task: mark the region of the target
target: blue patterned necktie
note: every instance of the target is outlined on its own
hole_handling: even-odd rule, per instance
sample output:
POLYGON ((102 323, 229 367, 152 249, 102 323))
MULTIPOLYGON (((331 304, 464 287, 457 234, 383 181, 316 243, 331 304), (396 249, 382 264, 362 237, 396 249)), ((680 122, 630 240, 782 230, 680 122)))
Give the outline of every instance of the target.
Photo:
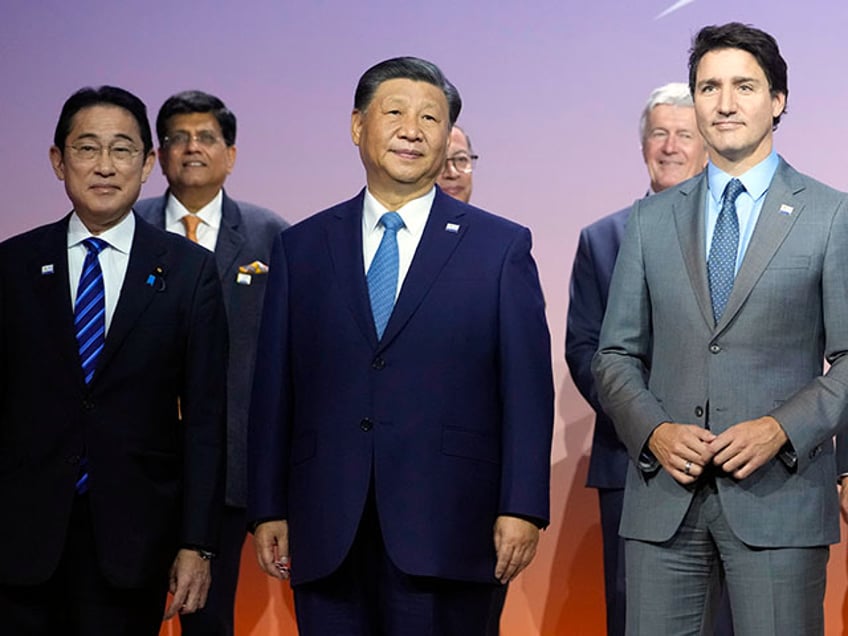
MULTIPOLYGON (((99 254, 108 244, 100 238, 88 238, 82 241, 88 251, 84 261, 83 268, 78 287, 74 310, 74 319, 75 331, 85 383, 90 384, 95 373, 98 357, 104 347, 105 339, 105 293, 102 272, 99 261, 99 254)), ((80 467, 80 475, 75 488, 80 495, 88 490, 87 458, 83 457, 80 467)))
POLYGON ((397 241, 397 231, 404 226, 403 218, 396 212, 387 212, 381 216, 380 222, 384 228, 384 233, 377 251, 373 259, 366 276, 368 285, 371 308, 379 340, 382 336, 393 309, 397 289, 399 266, 399 255, 397 241))
POLYGON ((718 323, 723 314, 733 287, 739 242, 739 226, 736 208, 736 200, 741 193, 745 191, 745 187, 739 180, 734 178, 726 186, 723 198, 723 203, 715 225, 708 262, 708 272, 709 284, 715 322, 718 323))

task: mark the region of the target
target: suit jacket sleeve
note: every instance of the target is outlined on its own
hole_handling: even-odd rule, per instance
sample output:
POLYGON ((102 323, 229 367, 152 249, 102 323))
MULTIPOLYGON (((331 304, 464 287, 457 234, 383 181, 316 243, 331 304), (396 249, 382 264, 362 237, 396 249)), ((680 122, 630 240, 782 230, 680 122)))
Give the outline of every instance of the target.
POLYGON ((565 357, 573 381, 581 394, 596 412, 602 411, 591 370, 591 361, 598 348, 600 330, 604 315, 606 300, 603 295, 594 260, 590 238, 586 230, 582 230, 580 236, 578 246, 573 265, 570 286, 570 294, 566 330, 565 357))
MULTIPOLYGON (((771 413, 785 431, 798 460, 798 471, 802 470, 811 459, 811 452, 822 443, 830 443, 831 438, 843 428, 848 416, 848 337, 848 238, 848 198, 841 196, 832 221, 829 237, 823 260, 821 277, 823 319, 825 338, 825 357, 831 366, 827 373, 816 378, 771 413)), ((838 469, 843 470, 846 466, 841 463, 838 469)))
POLYGON ((278 234, 272 251, 263 312, 259 334, 248 428, 248 505, 247 520, 250 526, 263 521, 287 518, 287 494, 289 422, 289 370, 287 349, 288 319, 288 290, 286 258, 281 238, 278 234))
POLYGON ((544 301, 535 264, 530 254, 531 242, 530 232, 523 228, 509 249, 501 277, 500 318, 501 393, 503 410, 502 445, 502 480, 499 513, 533 518, 541 526, 547 525, 549 513, 550 451, 554 413, 554 395, 551 364, 550 338, 546 322, 544 301))
POLYGON ((223 504, 223 490, 225 471, 226 378, 228 344, 227 325, 221 288, 212 254, 204 262, 191 306, 190 328, 185 359, 184 389, 181 395, 181 406, 185 451, 183 521, 183 545, 213 548, 217 547, 223 504))
POLYGON ((629 218, 613 274, 606 312, 601 329, 598 352, 593 359, 592 368, 597 386, 600 404, 613 421, 619 437, 626 447, 631 458, 637 463, 653 430, 661 423, 671 419, 648 388, 647 384, 652 338, 651 309, 650 294, 647 286, 642 255, 643 245, 641 232, 640 201, 636 201, 629 218))

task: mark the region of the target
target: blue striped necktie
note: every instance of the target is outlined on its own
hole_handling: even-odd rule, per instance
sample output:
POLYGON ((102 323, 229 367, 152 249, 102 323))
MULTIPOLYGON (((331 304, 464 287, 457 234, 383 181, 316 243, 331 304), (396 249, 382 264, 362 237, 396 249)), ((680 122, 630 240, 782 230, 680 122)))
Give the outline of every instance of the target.
POLYGON ((387 212, 381 216, 380 222, 384 228, 384 233, 377 251, 368 270, 366 277, 368 285, 370 302, 378 339, 381 339, 388 321, 393 309, 397 289, 399 269, 399 256, 397 240, 397 231, 404 226, 403 218, 396 212, 387 212))
POLYGON ((710 292, 713 309, 714 321, 718 323, 724 311, 730 296, 734 281, 740 234, 736 205, 736 200, 741 193, 745 191, 745 187, 739 180, 734 178, 727 185, 724 192, 723 203, 714 229, 708 261, 708 273, 710 292))
MULTIPOLYGON (((100 238, 88 238, 82 241, 88 251, 83 265, 83 269, 79 282, 74 309, 74 319, 75 331, 85 383, 90 384, 95 373, 98 358, 105 344, 105 294, 102 272, 99 261, 99 254, 108 244, 100 238)), ((83 457, 80 475, 75 488, 80 495, 88 490, 87 458, 83 457)))

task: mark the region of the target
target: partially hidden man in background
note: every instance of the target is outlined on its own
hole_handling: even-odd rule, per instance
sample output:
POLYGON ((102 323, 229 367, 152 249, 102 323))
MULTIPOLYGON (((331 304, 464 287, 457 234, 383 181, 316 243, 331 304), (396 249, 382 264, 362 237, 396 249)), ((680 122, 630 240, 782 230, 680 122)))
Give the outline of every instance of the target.
POLYGON ((130 210, 155 162, 145 104, 121 88, 82 89, 65 101, 49 154, 56 176, 63 181, 74 210, 61 220, 7 240, 0 247, 0 392, 0 453, 4 475, 0 487, 7 522, 0 524, 0 611, 5 629, 14 634, 157 635, 169 586, 174 597, 164 616, 195 611, 204 605, 209 583, 209 554, 216 549, 223 500, 225 397, 227 339, 225 311, 213 257, 208 252, 139 220, 130 210))
POLYGON ((258 332, 272 246, 277 234, 288 225, 273 212, 229 197, 223 186, 236 161, 236 117, 218 97, 193 89, 170 96, 161 107, 156 120, 160 166, 168 182, 168 191, 162 196, 139 201, 135 208, 141 217, 159 227, 186 237, 213 252, 224 295, 229 327, 229 360, 227 380, 227 443, 226 498, 219 551, 212 561, 212 581, 206 606, 198 612, 179 617, 184 636, 232 636, 234 629, 234 608, 242 546, 245 538, 247 419, 258 332))
POLYGON ((434 184, 445 163, 449 132, 462 107, 459 94, 434 64, 410 57, 387 60, 369 69, 358 82, 351 122, 352 137, 365 167, 367 187, 351 200, 321 212, 281 233, 274 250, 262 323, 250 421, 248 516, 255 524, 257 554, 264 571, 281 578, 291 575, 300 634, 485 634, 494 590, 523 570, 534 556, 540 529, 548 523, 553 394, 548 328, 528 229, 444 195, 434 184))
POLYGON ((736 634, 823 634, 823 605, 829 545, 840 540, 833 437, 845 420, 848 394, 848 201, 845 195, 793 170, 773 149, 773 132, 785 110, 788 93, 786 64, 773 37, 753 27, 734 23, 703 28, 695 37, 688 64, 697 122, 711 159, 701 177, 634 203, 613 275, 608 306, 593 367, 601 405, 612 420, 630 455, 621 527, 626 542, 627 634, 695 633, 711 619, 704 602, 716 573, 726 581, 736 634))
MULTIPOLYGON (((626 448, 616 434, 613 423, 600 406, 590 363, 598 347, 598 340, 606 306, 613 269, 631 208, 627 207, 602 218, 581 231, 572 271, 566 333, 565 356, 574 384, 596 412, 587 486, 598 489, 603 545, 607 636, 623 636, 625 632, 625 579, 624 542, 619 533, 628 457, 626 448)), ((701 173, 707 161, 706 147, 697 127, 691 93, 687 84, 677 82, 663 85, 652 91, 640 116, 639 129, 642 154, 650 181, 646 196, 661 192, 701 173)), ((726 593, 714 633, 724 635, 733 634, 726 593)))

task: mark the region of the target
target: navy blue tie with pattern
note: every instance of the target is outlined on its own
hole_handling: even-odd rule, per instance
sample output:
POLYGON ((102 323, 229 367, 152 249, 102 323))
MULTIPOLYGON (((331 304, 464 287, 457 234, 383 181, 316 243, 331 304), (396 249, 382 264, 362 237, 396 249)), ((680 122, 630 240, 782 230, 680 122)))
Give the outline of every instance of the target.
POLYGON ((370 302, 378 339, 381 339, 393 309, 397 288, 399 269, 399 255, 397 241, 397 231, 404 226, 403 218, 396 212, 387 212, 381 216, 380 222, 384 228, 384 233, 377 251, 368 270, 366 278, 368 285, 370 302))
MULTIPOLYGON (((102 272, 99 261, 99 254, 108 244, 100 238, 88 238, 82 241, 88 251, 83 265, 83 269, 79 282, 74 309, 74 318, 75 332, 85 383, 89 385, 94 376, 98 357, 105 345, 105 293, 102 272)), ((80 476, 76 484, 77 493, 83 494, 88 488, 87 458, 83 457, 80 476)))
POLYGON ((708 276, 714 319, 717 324, 725 310, 734 282, 740 234, 736 205, 736 200, 741 193, 745 191, 744 185, 737 179, 732 179, 725 188, 722 207, 718 216, 713 234, 708 262, 708 276))

